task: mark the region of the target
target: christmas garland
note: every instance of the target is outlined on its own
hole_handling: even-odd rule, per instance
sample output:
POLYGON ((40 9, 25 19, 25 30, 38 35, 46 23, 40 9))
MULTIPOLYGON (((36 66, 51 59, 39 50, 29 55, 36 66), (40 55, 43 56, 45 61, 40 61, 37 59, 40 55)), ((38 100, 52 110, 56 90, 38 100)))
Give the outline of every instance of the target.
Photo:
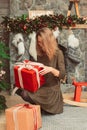
POLYGON ((50 27, 48 28, 54 29, 55 27, 59 27, 60 30, 61 28, 62 30, 63 26, 69 27, 73 27, 77 25, 75 24, 85 24, 87 22, 86 19, 82 18, 79 18, 75 15, 67 17, 62 14, 58 15, 59 14, 53 15, 44 15, 37 17, 33 19, 29 19, 27 15, 25 14, 21 15, 23 16, 11 18, 6 16, 2 18, 4 19, 3 20, 1 24, 5 29, 6 31, 16 33, 22 33, 29 34, 33 32, 34 30, 35 32, 39 30, 38 29, 45 27, 50 27))

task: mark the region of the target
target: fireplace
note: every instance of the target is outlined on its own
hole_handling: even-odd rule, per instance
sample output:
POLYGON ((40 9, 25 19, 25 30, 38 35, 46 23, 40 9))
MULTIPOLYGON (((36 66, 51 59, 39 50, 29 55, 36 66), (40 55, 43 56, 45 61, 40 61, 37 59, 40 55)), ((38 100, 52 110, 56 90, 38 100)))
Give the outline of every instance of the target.
MULTIPOLYGON (((85 36, 87 35, 87 31, 86 33, 85 29, 78 29, 72 30, 74 35, 75 35, 76 39, 77 37, 79 41, 79 46, 78 48, 73 48, 70 46, 69 45, 68 40, 69 34, 69 30, 63 29, 60 33, 58 38, 58 42, 59 46, 63 52, 65 61, 66 73, 65 81, 62 83, 67 84, 71 84, 72 82, 72 77, 73 77, 78 81, 87 81, 87 59, 86 61, 87 53, 87 38, 85 36)), ((29 50, 30 42, 29 36, 23 35, 24 41, 25 50, 25 54, 21 56, 19 56, 17 55, 18 51, 16 47, 12 44, 12 40, 13 40, 15 34, 12 34, 11 32, 10 36, 10 40, 9 44, 10 48, 10 54, 11 58, 10 65, 10 80, 12 85, 14 83, 13 66, 17 61, 21 61, 27 58, 28 60, 30 56, 29 54, 29 50)), ((72 46, 74 47, 74 45, 72 46)))

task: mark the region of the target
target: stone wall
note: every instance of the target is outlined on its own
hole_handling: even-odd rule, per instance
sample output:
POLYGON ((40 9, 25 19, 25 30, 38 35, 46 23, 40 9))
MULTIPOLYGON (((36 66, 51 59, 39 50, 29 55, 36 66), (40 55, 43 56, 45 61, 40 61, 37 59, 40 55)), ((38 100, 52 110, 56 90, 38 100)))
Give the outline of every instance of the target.
MULTIPOLYGON (((65 0, 54 0, 56 1, 50 0, 10 0, 10 15, 13 16, 18 16, 24 13, 27 13, 27 8, 29 9, 36 10, 40 10, 38 9, 45 10, 50 10, 50 9, 54 11, 54 12, 59 14, 61 13, 66 15, 67 13, 69 2, 69 0, 63 1, 65 0)), ((80 0, 79 7, 79 9, 81 16, 87 16, 87 1, 85 0, 80 0)), ((73 5, 71 13, 74 14, 75 14, 75 10, 74 5, 73 5)))
MULTIPOLYGON (((61 14, 67 15, 68 8, 69 2, 69 0, 63 1, 65 0, 54 0, 56 1, 50 0, 29 0, 31 1, 27 0, 10 0, 10 16, 14 17, 15 16, 19 16, 26 13, 27 15, 29 10, 53 10, 54 12, 55 13, 59 13, 57 14, 63 13, 61 14)), ((87 81, 87 59, 86 61, 87 53, 87 30, 85 29, 74 29, 72 30, 74 34, 79 41, 80 57, 80 62, 77 63, 77 62, 71 60, 70 58, 66 57, 65 58, 66 65, 67 77, 67 83, 71 83, 71 78, 74 77, 79 81, 87 81)), ((69 30, 65 29, 63 29, 60 33, 58 39, 60 45, 67 49, 67 51, 66 53, 68 53, 68 42, 69 30)), ((80 15, 83 16, 87 16, 87 0, 80 0, 79 7, 80 15)), ((75 15, 75 9, 73 4, 73 7, 71 11, 72 16, 74 13, 75 15)), ((11 39, 10 41, 10 46, 11 44, 11 39)), ((64 54, 66 55, 68 54, 64 54)))

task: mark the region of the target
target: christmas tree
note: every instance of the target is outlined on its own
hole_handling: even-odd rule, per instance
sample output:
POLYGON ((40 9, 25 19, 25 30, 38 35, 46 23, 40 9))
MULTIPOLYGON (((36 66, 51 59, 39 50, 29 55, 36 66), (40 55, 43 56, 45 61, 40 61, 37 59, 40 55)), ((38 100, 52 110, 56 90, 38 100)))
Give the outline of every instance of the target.
MULTIPOLYGON (((9 86, 6 82, 5 84, 4 77, 5 73, 6 73, 3 68, 4 68, 5 64, 4 66, 4 60, 9 59, 9 55, 6 53, 7 49, 8 48, 4 45, 6 44, 1 41, 3 40, 0 40, 0 93, 2 90, 6 90, 10 87, 9 86)), ((6 104, 6 100, 4 96, 2 95, 0 95, 0 112, 1 110, 5 110, 5 108, 7 108, 6 104)))

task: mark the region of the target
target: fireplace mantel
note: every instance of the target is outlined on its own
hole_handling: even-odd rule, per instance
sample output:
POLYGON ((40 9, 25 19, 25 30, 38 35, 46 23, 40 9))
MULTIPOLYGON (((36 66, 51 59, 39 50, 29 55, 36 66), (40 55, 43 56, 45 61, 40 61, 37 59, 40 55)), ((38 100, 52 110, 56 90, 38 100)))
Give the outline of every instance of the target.
POLYGON ((74 26, 69 27, 69 28, 64 26, 63 28, 66 29, 87 29, 87 24, 77 24, 74 26))

